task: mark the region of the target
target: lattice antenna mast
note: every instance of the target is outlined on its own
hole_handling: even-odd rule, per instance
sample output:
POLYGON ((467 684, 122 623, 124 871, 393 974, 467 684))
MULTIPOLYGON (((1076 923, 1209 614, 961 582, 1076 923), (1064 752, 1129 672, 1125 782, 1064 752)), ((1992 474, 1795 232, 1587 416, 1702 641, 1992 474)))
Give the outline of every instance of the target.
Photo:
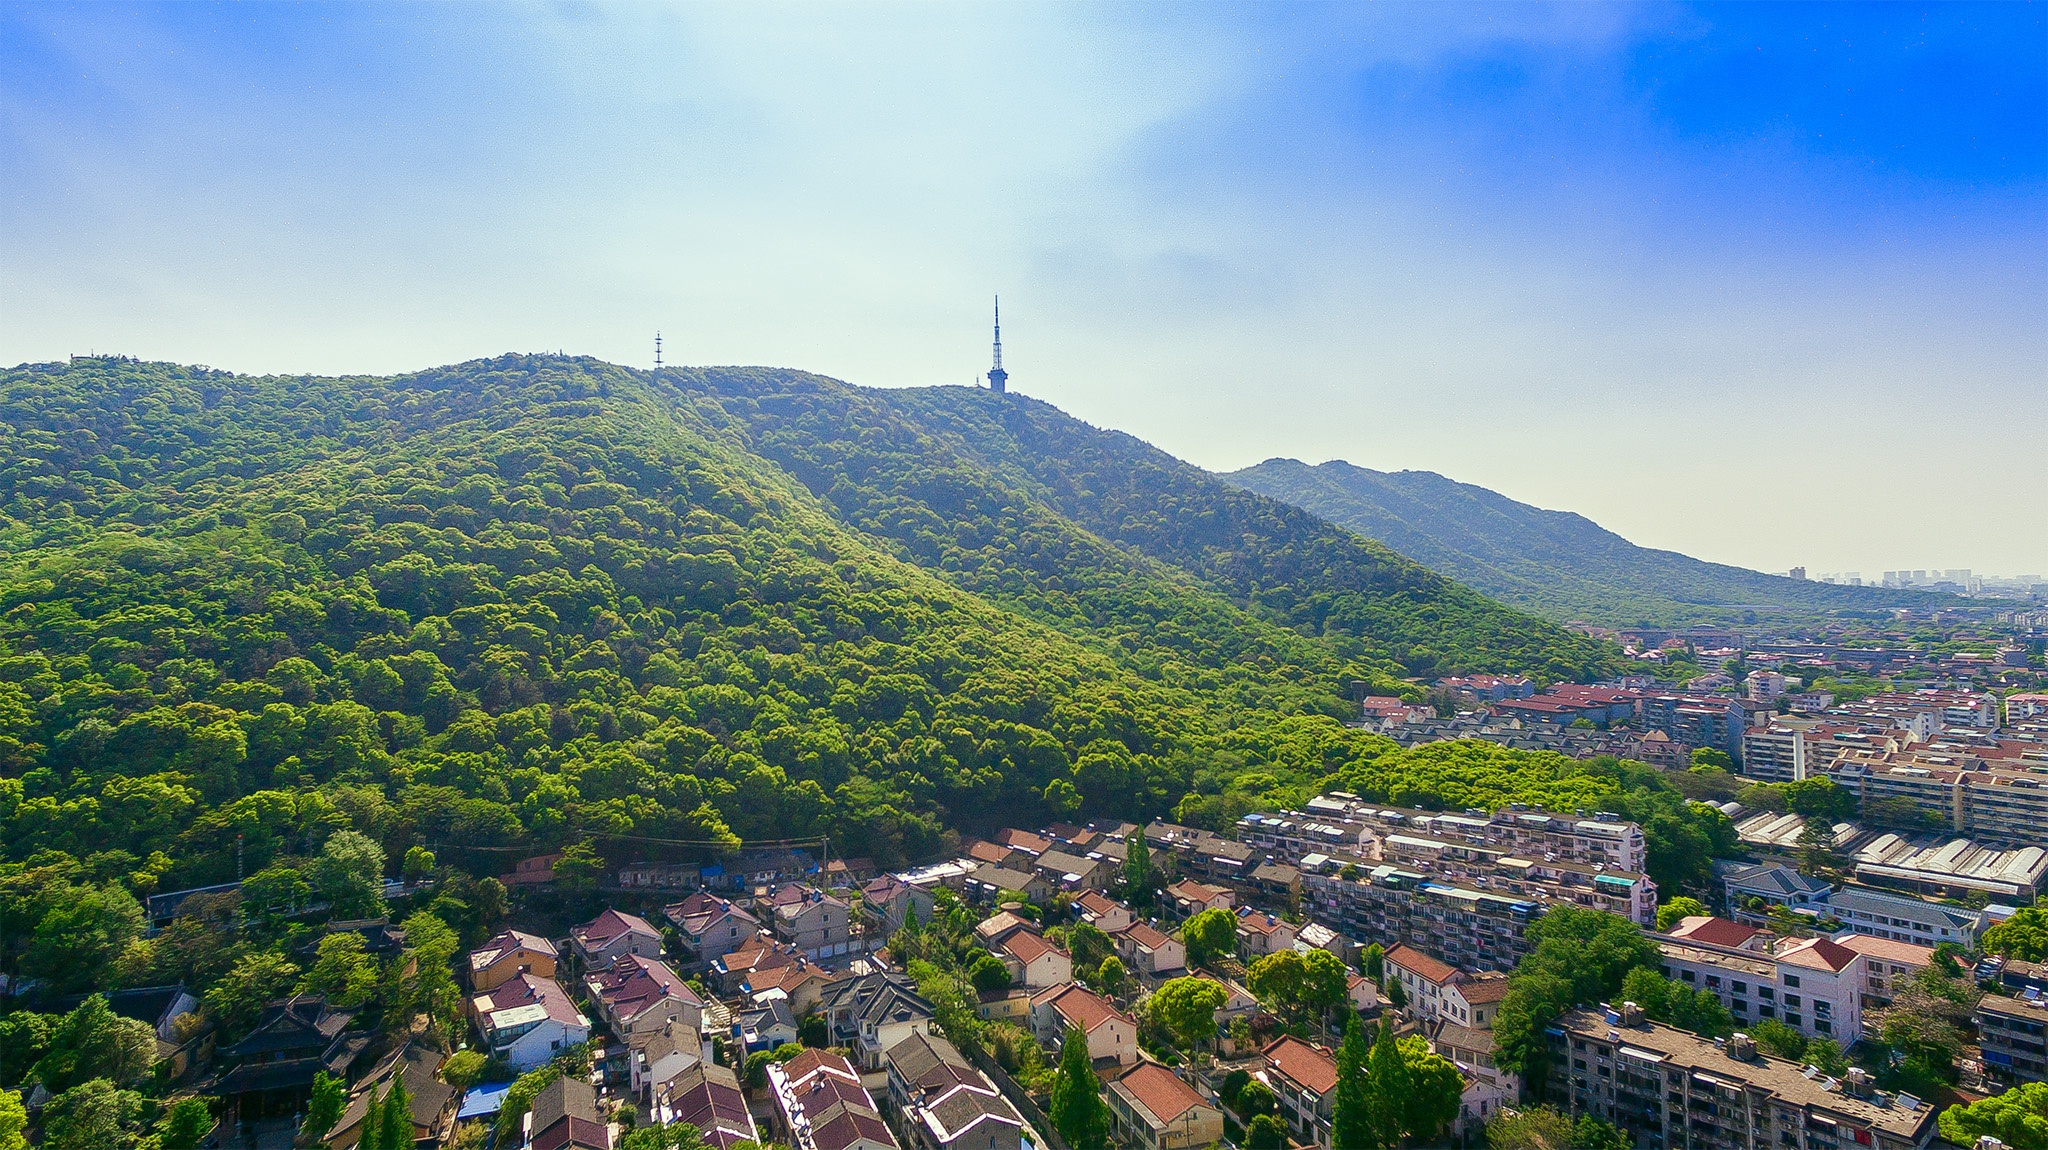
POLYGON ((663 367, 662 352, 662 336, 658 329, 655 337, 654 370, 657 376, 663 367))
POLYGON ((993 359, 993 365, 987 376, 991 390, 1000 393, 1006 390, 1007 373, 1002 366, 1002 352, 1000 330, 1000 304, 998 295, 995 302, 995 313, 993 359))

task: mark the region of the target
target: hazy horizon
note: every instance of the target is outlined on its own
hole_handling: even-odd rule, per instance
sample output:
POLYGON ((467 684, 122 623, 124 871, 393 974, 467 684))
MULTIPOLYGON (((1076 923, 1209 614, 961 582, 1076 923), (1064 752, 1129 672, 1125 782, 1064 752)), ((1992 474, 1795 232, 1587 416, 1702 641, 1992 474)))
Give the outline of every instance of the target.
POLYGON ((646 368, 660 328, 670 362, 782 365, 873 386, 965 383, 988 368, 990 296, 1001 293, 1010 386, 1219 472, 1278 457, 1435 472, 1543 508, 1576 512, 1639 544, 1769 572, 1963 568, 2004 576, 2048 570, 2048 122, 2048 33, 2040 6, 923 7, 7 6, 0 25, 0 360, 41 361, 94 350, 258 372, 391 373, 515 351, 564 350, 646 368))

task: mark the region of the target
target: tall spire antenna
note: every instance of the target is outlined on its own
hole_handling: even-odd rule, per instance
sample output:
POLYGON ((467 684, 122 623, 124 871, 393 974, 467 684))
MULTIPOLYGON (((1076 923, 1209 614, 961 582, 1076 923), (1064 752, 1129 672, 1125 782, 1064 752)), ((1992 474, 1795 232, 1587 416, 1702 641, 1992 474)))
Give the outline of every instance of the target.
POLYGON ((995 302, 995 311, 993 365, 987 376, 991 390, 1000 393, 1005 392, 1008 374, 1002 366, 1002 353, 1000 329, 1000 304, 998 295, 995 302))
POLYGON ((662 369, 662 336, 658 329, 655 338, 654 370, 657 376, 662 369))

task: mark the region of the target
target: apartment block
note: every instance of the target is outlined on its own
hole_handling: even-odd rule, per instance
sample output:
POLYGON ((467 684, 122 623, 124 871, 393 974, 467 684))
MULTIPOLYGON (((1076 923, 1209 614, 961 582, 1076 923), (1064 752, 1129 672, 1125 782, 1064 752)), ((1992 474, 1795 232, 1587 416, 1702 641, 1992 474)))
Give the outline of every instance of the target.
POLYGON ((1542 914, 1546 904, 1535 899, 1495 893, 1440 882, 1427 875, 1388 865, 1365 867, 1313 855, 1303 863, 1303 904, 1306 913, 1354 938, 1375 940, 1388 947, 1403 943, 1445 963, 1468 970, 1509 970, 1527 951, 1525 927, 1542 914), (1348 868, 1355 868, 1355 877, 1344 877, 1348 868))
POLYGON ((1401 834, 1499 849, 1503 853, 1638 872, 1646 866, 1647 848, 1641 828, 1633 823, 1610 817, 1585 818, 1514 805, 1491 814, 1481 811, 1446 813, 1385 806, 1339 790, 1309 800, 1302 810, 1246 815, 1238 824, 1238 840, 1282 862, 1297 863, 1309 853, 1371 857, 1373 845, 1390 834, 1401 834))
POLYGON ((1718 1042, 1645 1020, 1627 1004, 1609 1011, 1580 1010, 1561 1016, 1545 1030, 1550 1046, 1551 1097, 1574 1114, 1590 1114, 1615 1124, 1634 1145, 1655 1150, 1853 1150, 1922 1150, 1936 1139, 1936 1108, 1908 1095, 1893 1096, 1874 1089, 1860 1070, 1841 1081, 1758 1052, 1744 1034, 1718 1042))
POLYGON ((1706 942, 1695 931, 1692 937, 1657 936, 1664 975, 1689 989, 1709 991, 1723 1002, 1740 1026, 1772 1018, 1811 1037, 1834 1039, 1846 1047, 1861 1037, 1861 1010, 1865 961, 1860 953, 1825 939, 1784 940, 1771 952, 1706 942))
POLYGON ((2037 990, 2019 998, 1986 994, 1973 1014, 1986 1071, 2006 1082, 2048 1082, 2048 1000, 2037 990))

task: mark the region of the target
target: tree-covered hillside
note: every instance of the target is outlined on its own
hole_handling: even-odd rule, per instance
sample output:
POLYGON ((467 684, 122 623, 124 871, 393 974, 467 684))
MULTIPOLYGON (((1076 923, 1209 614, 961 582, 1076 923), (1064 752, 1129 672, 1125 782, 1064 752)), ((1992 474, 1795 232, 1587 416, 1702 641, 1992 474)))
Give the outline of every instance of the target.
POLYGON ((1420 563, 1505 602, 1556 620, 1581 619, 1611 626, 1668 626, 1701 622, 1735 622, 1762 617, 1804 617, 1844 611, 1880 611, 1896 606, 1927 608, 1955 601, 1945 595, 1794 580, 1635 545, 1578 514, 1543 510, 1428 472, 1380 473, 1337 460, 1314 466, 1290 459, 1274 459, 1222 477, 1235 485, 1284 501, 1381 542, 1420 563))
POLYGON ((1320 649, 1418 676, 1510 668, 1548 679, 1580 677, 1612 669, 1612 649, 1500 605, 1373 542, 1279 501, 1248 493, 1128 435, 1097 429, 1030 397, 957 387, 873 390, 794 372, 714 369, 670 372, 664 378, 689 394, 707 396, 744 423, 749 447, 782 464, 860 530, 892 540, 905 557, 1051 619, 1067 618, 1091 629, 1113 628, 1123 646, 1172 646, 1184 656, 1209 660, 1274 655, 1312 663, 1317 655, 1275 631, 1324 640, 1320 649), (1198 653, 1189 642, 1222 644, 1198 653), (1191 631, 1190 610, 1206 620, 1191 631))
MULTIPOLYGON (((769 447, 771 396, 697 392, 586 359, 508 357, 396 378, 260 378, 116 359, 0 372, 0 849, 18 861, 50 848, 78 853, 90 874, 149 887, 212 883, 313 854, 337 827, 369 833, 392 854, 424 843, 487 874, 509 854, 632 837, 723 842, 831 833, 837 848, 891 862, 932 852, 948 829, 1097 811, 1143 819, 1259 765, 1294 792, 1390 749, 1336 722, 1349 682, 1430 667, 1512 666, 1547 674, 1597 662, 1599 651, 1293 512, 1236 493, 1206 505, 1167 484, 1146 513, 1129 478, 1112 504, 1130 539, 1170 537, 1166 523, 1213 513, 1305 525, 1305 542, 1276 545, 1240 525, 1240 550, 1209 549, 1192 575, 1091 533, 980 460, 929 445, 926 467, 904 466, 893 443, 846 402, 844 439, 874 444, 820 500, 741 441, 769 447), (1386 583, 1341 588, 1339 559, 1386 583)), ((1109 479, 1076 467, 1057 498, 1083 507, 1078 484, 1109 479)))

